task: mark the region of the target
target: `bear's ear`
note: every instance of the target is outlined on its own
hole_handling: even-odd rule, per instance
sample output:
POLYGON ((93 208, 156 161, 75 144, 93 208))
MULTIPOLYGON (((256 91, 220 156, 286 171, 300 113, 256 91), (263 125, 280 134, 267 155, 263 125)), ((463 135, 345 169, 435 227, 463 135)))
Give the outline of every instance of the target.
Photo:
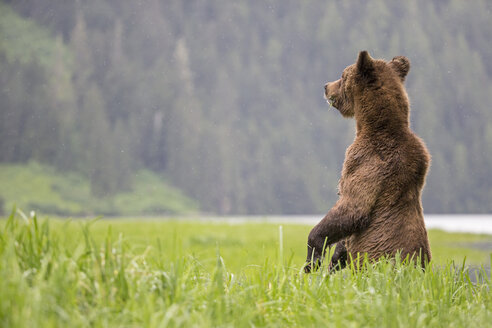
POLYGON ((410 62, 407 57, 403 56, 395 56, 389 63, 390 67, 395 71, 396 71, 400 78, 403 83, 407 75, 410 69, 410 62))
POLYGON ((357 62, 356 65, 357 71, 363 76, 371 76, 374 71, 374 64, 373 60, 367 51, 361 51, 358 56, 357 62))

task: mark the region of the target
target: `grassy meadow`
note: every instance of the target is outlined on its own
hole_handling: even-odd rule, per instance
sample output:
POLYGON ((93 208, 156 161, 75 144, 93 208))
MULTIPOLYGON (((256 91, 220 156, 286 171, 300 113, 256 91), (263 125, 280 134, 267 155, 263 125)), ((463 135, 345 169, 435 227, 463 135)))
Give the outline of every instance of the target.
POLYGON ((257 223, 230 224, 198 221, 117 219, 103 220, 67 220, 38 218, 18 212, 0 222, 0 327, 250 327, 261 326, 406 327, 487 327, 492 321, 492 281, 479 267, 490 265, 492 236, 429 231, 434 259, 431 267, 424 272, 410 265, 382 261, 358 271, 353 267, 329 276, 325 269, 308 276, 301 271, 305 256, 305 243, 310 227, 305 225, 257 223))

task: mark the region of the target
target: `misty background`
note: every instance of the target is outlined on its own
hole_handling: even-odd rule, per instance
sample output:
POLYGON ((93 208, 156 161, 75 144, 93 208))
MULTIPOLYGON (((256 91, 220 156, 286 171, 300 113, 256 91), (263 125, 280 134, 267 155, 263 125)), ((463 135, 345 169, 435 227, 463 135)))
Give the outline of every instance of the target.
POLYGON ((492 213, 492 26, 491 1, 424 1, 195 1, 47 0, 25 1, 0 1, 0 209, 7 213, 15 203, 24 209, 62 215, 105 214, 109 215, 206 213, 223 214, 309 214, 326 212, 337 199, 336 189, 346 148, 354 139, 354 121, 344 119, 323 100, 323 84, 339 78, 344 68, 355 61, 359 50, 368 50, 372 57, 389 60, 396 55, 407 55, 412 65, 406 84, 410 99, 412 129, 425 140, 433 159, 422 198, 425 213, 492 213))

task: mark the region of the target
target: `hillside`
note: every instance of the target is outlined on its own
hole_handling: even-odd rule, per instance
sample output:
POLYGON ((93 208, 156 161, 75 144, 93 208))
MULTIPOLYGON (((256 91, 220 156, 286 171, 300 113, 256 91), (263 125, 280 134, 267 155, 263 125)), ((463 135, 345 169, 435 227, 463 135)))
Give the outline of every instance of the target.
POLYGON ((90 182, 80 174, 74 173, 61 173, 48 166, 31 162, 26 165, 16 165, 0 164, 0 198, 3 202, 3 214, 9 214, 14 205, 27 211, 33 210, 42 213, 70 216, 127 215, 155 215, 188 214, 198 211, 197 203, 182 195, 180 191, 170 185, 157 175, 149 171, 141 170, 135 173, 132 177, 133 181, 131 189, 106 197, 95 197, 91 195, 90 182))

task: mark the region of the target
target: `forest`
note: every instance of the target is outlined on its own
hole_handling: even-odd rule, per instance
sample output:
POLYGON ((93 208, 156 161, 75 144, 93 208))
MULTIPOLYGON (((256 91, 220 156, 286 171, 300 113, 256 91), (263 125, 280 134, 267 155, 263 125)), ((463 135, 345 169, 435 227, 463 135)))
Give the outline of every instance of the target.
POLYGON ((344 67, 354 62, 360 50, 368 50, 374 58, 390 59, 397 55, 406 55, 413 65, 405 83, 411 100, 411 127, 426 143, 432 155, 432 164, 423 195, 425 213, 490 213, 492 209, 492 41, 492 2, 450 0, 428 1, 303 1, 283 0, 255 1, 144 0, 140 1, 102 0, 2 0, 0 4, 0 164, 27 165, 34 162, 53 168, 60 175, 76 173, 88 180, 91 197, 105 201, 136 188, 137 171, 145 170, 153 173, 194 201, 202 212, 221 214, 309 214, 326 212, 337 199, 336 188, 346 148, 354 138, 354 121, 345 119, 327 105, 323 97, 323 84, 338 79, 344 67))

